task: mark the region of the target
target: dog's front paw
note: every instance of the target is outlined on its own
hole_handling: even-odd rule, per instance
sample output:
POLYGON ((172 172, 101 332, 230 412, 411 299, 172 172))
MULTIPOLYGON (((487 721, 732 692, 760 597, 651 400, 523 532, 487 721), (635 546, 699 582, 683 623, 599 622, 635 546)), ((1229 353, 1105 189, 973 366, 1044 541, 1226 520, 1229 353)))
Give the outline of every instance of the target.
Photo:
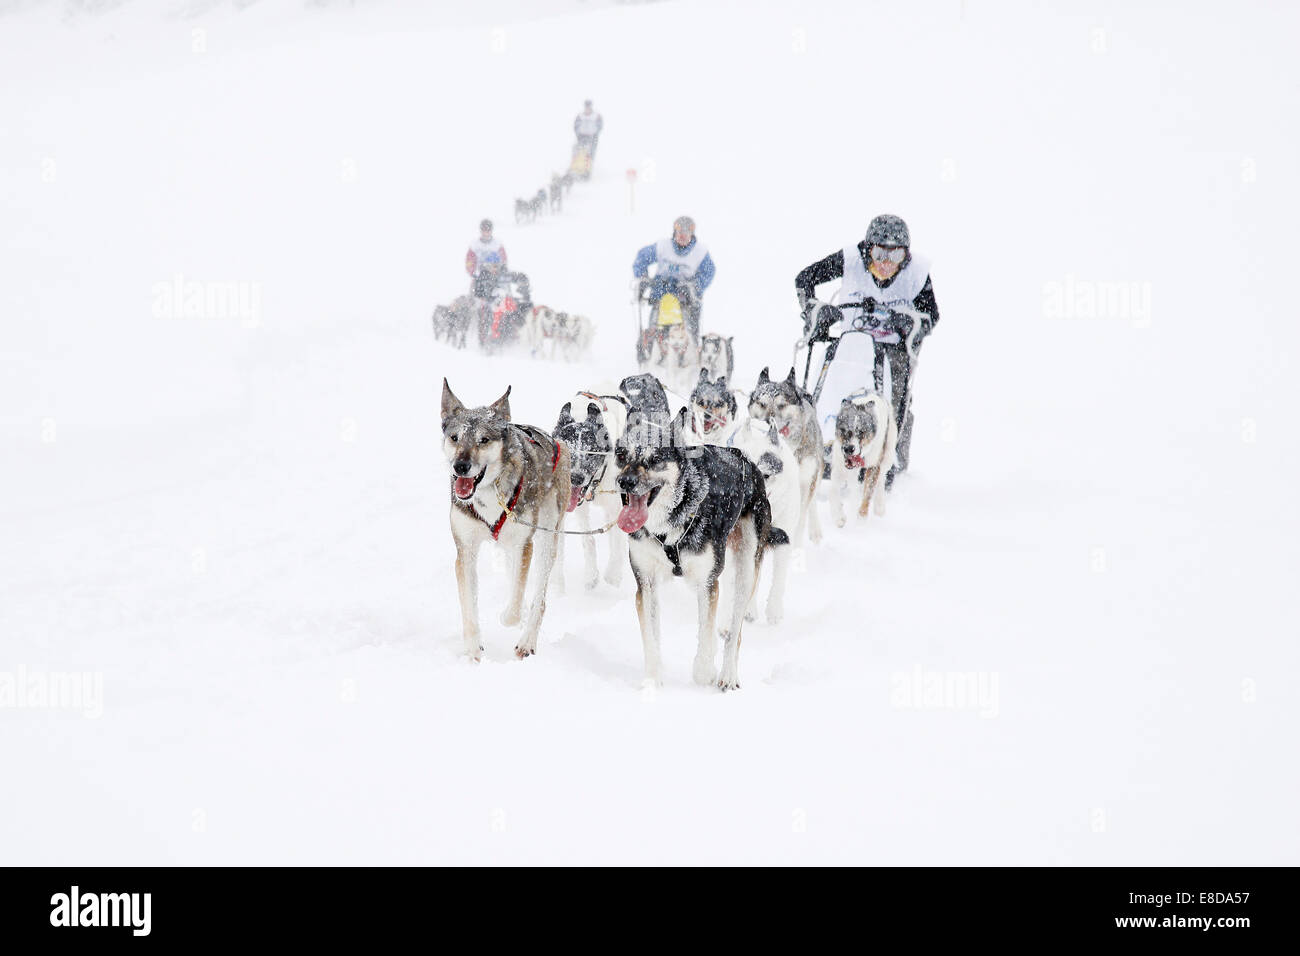
POLYGON ((812 544, 818 545, 823 541, 823 536, 820 527, 818 527, 809 531, 809 539, 812 544))
POLYGON ((612 587, 617 588, 621 586, 622 579, 621 568, 620 569, 620 573, 615 573, 607 572, 604 577, 605 582, 612 587))
POLYGON ((708 686, 714 684, 717 680, 717 672, 711 661, 703 660, 697 658, 694 664, 693 671, 693 681, 697 684, 703 686, 708 686))
POLYGON ((514 649, 516 658, 522 660, 536 653, 536 647, 534 642, 520 642, 514 649))
POLYGON ((465 653, 466 658, 472 663, 480 663, 485 649, 480 645, 474 648, 466 648, 465 653))
POLYGON ((744 620, 749 623, 755 622, 757 618, 755 611, 751 608, 746 610, 744 617, 744 620))
POLYGON ((732 675, 724 674, 717 681, 718 688, 724 693, 731 690, 739 690, 740 686, 737 675, 731 674, 732 675))
POLYGON ((585 586, 586 590, 591 591, 595 590, 598 586, 600 581, 599 576, 593 576, 585 582, 585 586))
POLYGON ((836 527, 839 528, 844 528, 846 524, 846 517, 840 516, 835 519, 836 527))

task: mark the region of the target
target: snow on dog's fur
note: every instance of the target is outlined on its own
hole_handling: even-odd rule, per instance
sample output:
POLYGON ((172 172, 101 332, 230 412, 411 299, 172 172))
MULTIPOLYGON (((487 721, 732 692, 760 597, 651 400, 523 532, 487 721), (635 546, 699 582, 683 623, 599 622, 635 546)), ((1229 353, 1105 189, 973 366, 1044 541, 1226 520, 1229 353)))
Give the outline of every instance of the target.
POLYGON ((687 445, 687 410, 683 407, 665 435, 660 423, 637 412, 630 413, 626 430, 616 446, 617 484, 624 500, 617 524, 629 537, 630 563, 637 582, 637 607, 643 642, 647 682, 659 683, 663 677, 660 650, 660 590, 666 577, 680 577, 695 590, 698 610, 697 649, 692 675, 698 684, 715 684, 724 690, 739 688, 739 652, 745 612, 752 597, 766 545, 788 539, 784 533, 771 527, 769 505, 762 475, 737 449, 687 445), (718 578, 727 563, 734 565, 735 592, 728 628, 723 631, 724 647, 722 672, 716 670, 718 578))
POLYGON ((799 462, 801 498, 801 517, 792 540, 799 544, 806 526, 811 542, 820 543, 822 535, 816 505, 816 486, 822 475, 824 447, 816 410, 810 396, 796 385, 793 367, 786 379, 778 382, 769 378, 769 369, 764 367, 749 401, 749 417, 775 424, 779 432, 791 445, 799 462))
POLYGON ((469 409, 457 399, 444 378, 441 406, 443 452, 451 468, 451 529, 457 552, 456 567, 466 653, 477 662, 483 652, 479 633, 477 561, 479 546, 494 540, 506 552, 512 593, 500 620, 505 627, 519 624, 529 575, 536 584, 516 653, 520 659, 535 654, 553 564, 570 494, 570 458, 566 448, 543 431, 510 422, 509 390, 490 406, 469 409))
MULTIPOLYGON (((774 528, 785 531, 788 538, 799 525, 802 497, 800 487, 800 468, 794 450, 780 434, 774 422, 760 422, 750 418, 736 421, 737 401, 723 378, 711 382, 704 370, 692 395, 692 426, 695 436, 705 443, 737 448, 763 473, 774 528)), ((788 542, 772 548, 773 576, 766 606, 767 623, 778 623, 783 616, 785 586, 792 546, 788 542)), ((753 621, 757 594, 756 590, 745 619, 753 621)))
MULTIPOLYGON (((866 517, 878 482, 894 463, 898 431, 890 403, 878 393, 867 392, 851 395, 843 399, 835 424, 831 461, 832 470, 829 500, 832 516, 839 528, 846 524, 842 500, 843 491, 853 477, 862 484, 862 493, 858 511, 859 517, 866 517)), ((885 514, 885 493, 875 497, 877 514, 885 514)))
MULTIPOLYGON (((591 513, 596 512, 598 526, 612 525, 622 506, 615 482, 617 471, 613 461, 615 444, 625 429, 627 413, 622 397, 595 392, 580 392, 562 407, 553 435, 569 448, 571 459, 571 486, 568 523, 578 531, 591 530, 591 513), (575 406, 579 413, 577 418, 572 414, 575 406)), ((617 588, 621 583, 623 571, 628 562, 626 537, 612 531, 603 536, 609 541, 609 558, 604 577, 608 584, 617 588)), ((594 589, 599 583, 595 535, 583 535, 582 539, 584 558, 584 582, 587 589, 594 589)), ((564 593, 564 541, 562 537, 556 572, 556 587, 564 593)))

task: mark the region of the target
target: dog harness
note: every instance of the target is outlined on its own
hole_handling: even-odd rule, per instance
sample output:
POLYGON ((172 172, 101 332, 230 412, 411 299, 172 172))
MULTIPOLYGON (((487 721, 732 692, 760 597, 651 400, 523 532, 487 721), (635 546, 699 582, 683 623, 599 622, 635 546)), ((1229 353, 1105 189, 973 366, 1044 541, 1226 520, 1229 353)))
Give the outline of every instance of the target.
POLYGON ((666 557, 673 566, 672 575, 680 577, 684 574, 680 559, 679 546, 689 532, 697 517, 696 513, 692 514, 681 534, 673 545, 666 544, 667 534, 659 535, 647 532, 660 543, 666 557))
MULTIPOLYGON (((474 509, 472 502, 466 505, 467 509, 471 515, 488 526, 493 540, 498 540, 500 533, 506 522, 513 514, 523 488, 524 477, 522 473, 508 504, 498 495, 498 501, 505 509, 495 523, 490 524, 474 509)), ((531 444, 538 445, 542 444, 532 434, 532 429, 528 426, 513 426, 525 432, 525 436, 531 444)), ((556 471, 560 457, 560 447, 559 442, 553 442, 555 447, 552 462, 552 473, 556 471)))

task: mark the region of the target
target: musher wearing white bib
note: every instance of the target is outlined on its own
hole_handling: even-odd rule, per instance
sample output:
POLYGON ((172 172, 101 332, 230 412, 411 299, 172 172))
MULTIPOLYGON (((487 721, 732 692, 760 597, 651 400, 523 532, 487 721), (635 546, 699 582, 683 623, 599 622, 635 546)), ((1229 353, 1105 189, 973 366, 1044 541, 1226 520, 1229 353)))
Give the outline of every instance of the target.
POLYGON ((897 465, 886 475, 886 488, 891 487, 896 473, 907 469, 914 418, 909 400, 920 344, 939 320, 927 259, 910 254, 910 236, 905 222, 897 216, 881 215, 872 220, 864 240, 830 255, 800 271, 795 281, 807 331, 816 338, 841 317, 848 326, 859 320, 869 334, 844 336, 827 376, 817 407, 824 431, 829 434, 842 399, 853 392, 867 387, 868 369, 875 389, 884 395, 884 366, 889 362, 893 412, 898 422, 897 465), (815 286, 836 279, 843 280, 836 296, 838 303, 867 302, 866 308, 833 306, 815 300, 815 286))
POLYGON ((574 122, 574 131, 578 144, 588 144, 590 157, 594 160, 599 137, 603 128, 603 117, 592 110, 592 100, 585 100, 583 112, 577 115, 574 122))
POLYGON ((673 236, 639 249, 633 265, 635 282, 648 281, 648 300, 655 305, 665 292, 671 291, 681 299, 687 326, 692 337, 698 342, 700 315, 703 293, 714 278, 716 267, 707 249, 695 236, 695 225, 690 216, 681 216, 674 221, 673 236), (655 266, 656 274, 651 281, 648 275, 651 264, 655 266))

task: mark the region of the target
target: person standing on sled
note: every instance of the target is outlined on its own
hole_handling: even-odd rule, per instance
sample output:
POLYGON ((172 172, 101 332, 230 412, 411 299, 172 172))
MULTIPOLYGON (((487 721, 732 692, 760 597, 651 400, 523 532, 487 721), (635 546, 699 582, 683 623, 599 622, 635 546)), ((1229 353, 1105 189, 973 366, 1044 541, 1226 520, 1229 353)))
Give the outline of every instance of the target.
POLYGON ((493 225, 490 219, 483 219, 480 224, 480 237, 470 243, 465 262, 466 269, 472 280, 472 295, 479 300, 489 298, 507 269, 506 251, 500 240, 493 237, 493 225))
POLYGON ((657 305, 664 294, 671 291, 683 305, 685 323, 692 340, 698 344, 700 315, 703 293, 715 277, 716 267, 707 249, 695 236, 695 222, 688 216, 681 216, 674 220, 672 237, 660 240, 639 250, 632 266, 638 293, 647 292, 652 307, 657 305), (651 264, 656 265, 656 274, 652 280, 648 274, 651 264))
POLYGON ((593 162, 600 134, 603 128, 603 119, 600 114, 593 111, 591 99, 584 101, 584 109, 574 120, 574 133, 579 147, 586 146, 588 150, 588 154, 593 162))
POLYGON ((841 342, 821 393, 818 410, 824 428, 844 397, 867 386, 868 368, 876 391, 884 394, 884 366, 889 365, 892 407, 899 431, 896 453, 897 464, 887 473, 885 487, 890 489, 897 473, 907 469, 914 416, 910 407, 913 381, 921 342, 940 320, 926 258, 911 254, 909 229, 901 217, 886 214, 873 218, 862 241, 833 253, 803 269, 794 280, 809 341, 825 340, 829 326, 843 318, 848 324, 860 320, 870 337, 852 334, 841 342), (837 298, 843 303, 865 302, 865 307, 837 307, 815 299, 816 285, 842 278, 837 298))

